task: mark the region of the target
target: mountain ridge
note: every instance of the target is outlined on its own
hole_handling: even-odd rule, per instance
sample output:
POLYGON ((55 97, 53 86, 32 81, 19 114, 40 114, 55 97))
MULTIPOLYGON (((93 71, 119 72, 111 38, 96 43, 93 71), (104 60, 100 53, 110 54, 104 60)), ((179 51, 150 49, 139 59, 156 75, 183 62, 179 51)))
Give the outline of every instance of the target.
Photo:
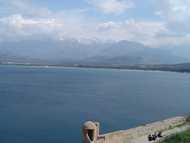
POLYGON ((30 40, 10 42, 0 42, 0 61, 5 63, 8 62, 32 63, 37 64, 37 63, 42 64, 55 64, 59 65, 76 64, 106 65, 110 66, 115 65, 127 65, 148 64, 170 64, 183 63, 190 62, 190 60, 181 56, 174 54, 170 51, 163 48, 154 48, 148 47, 140 43, 128 41, 108 42, 101 42, 93 41, 89 43, 82 43, 76 40, 53 41, 44 39, 45 40, 30 40))

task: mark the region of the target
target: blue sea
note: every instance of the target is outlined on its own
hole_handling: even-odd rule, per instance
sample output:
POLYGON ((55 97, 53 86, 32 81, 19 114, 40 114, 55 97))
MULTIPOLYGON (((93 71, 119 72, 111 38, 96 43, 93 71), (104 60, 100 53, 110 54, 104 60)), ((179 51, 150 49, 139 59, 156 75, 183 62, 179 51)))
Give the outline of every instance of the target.
POLYGON ((126 129, 150 122, 174 116, 186 114, 190 112, 190 74, 167 72, 135 71, 104 69, 91 69, 51 67, 14 66, 0 65, 0 143, 82 143, 81 127, 84 122, 88 120, 99 121, 101 125, 101 133, 117 130, 126 129))

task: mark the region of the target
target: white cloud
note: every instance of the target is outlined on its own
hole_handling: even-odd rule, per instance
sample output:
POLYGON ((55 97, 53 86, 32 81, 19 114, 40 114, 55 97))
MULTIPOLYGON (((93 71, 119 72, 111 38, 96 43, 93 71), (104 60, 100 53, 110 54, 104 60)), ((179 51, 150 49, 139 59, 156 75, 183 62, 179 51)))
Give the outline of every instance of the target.
POLYGON ((132 1, 128 0, 88 0, 88 2, 94 6, 96 8, 106 14, 120 14, 126 12, 127 9, 132 8, 134 7, 134 3, 132 1))
POLYGON ((51 14, 50 10, 49 10, 46 8, 42 7, 38 7, 38 6, 33 4, 32 1, 33 0, 0 0, 0 9, 2 14, 5 15, 18 14, 16 13, 23 14, 26 16, 35 17, 35 16, 42 17, 47 16, 51 14))
POLYGON ((105 37, 107 38, 121 40, 126 40, 135 41, 143 43, 147 45, 152 45, 153 43, 156 39, 157 35, 162 34, 160 33, 165 33, 168 31, 164 23, 159 22, 143 21, 128 20, 124 22, 110 22, 104 23, 99 25, 100 33, 102 33, 106 35, 105 37))
POLYGON ((25 18, 21 15, 17 14, 19 15, 13 15, 9 17, 1 18, 0 22, 5 23, 11 26, 15 26, 13 27, 20 29, 27 28, 31 28, 29 27, 33 28, 37 27, 42 28, 42 26, 44 27, 48 27, 48 28, 61 26, 64 23, 60 23, 58 22, 54 19, 49 19, 33 18, 25 18))
POLYGON ((112 21, 108 22, 101 22, 97 21, 87 20, 87 18, 77 17, 71 17, 71 15, 67 16, 63 15, 59 17, 51 18, 27 18, 21 15, 13 15, 8 17, 0 18, 0 26, 3 27, 3 30, 0 30, 0 37, 7 40, 16 39, 36 38, 37 37, 46 35, 48 37, 59 39, 72 38, 80 40, 86 39, 113 40, 127 40, 140 42, 149 45, 155 40, 156 36, 167 31, 164 24, 159 22, 147 22, 143 21, 127 20, 123 22, 116 22, 112 21))
MULTIPOLYGON (((129 19, 118 21, 111 20, 106 22, 107 21, 99 21, 95 18, 91 17, 86 13, 86 9, 78 9, 53 12, 48 9, 44 8, 39 8, 35 6, 27 1, 17 0, 7 0, 8 4, 11 6, 11 10, 9 14, 0 17, 0 40, 17 40, 37 38, 41 38, 46 37, 54 39, 63 39, 68 38, 77 39, 81 41, 85 39, 89 39, 91 40, 95 39, 104 40, 126 40, 139 42, 143 43, 147 45, 155 46, 171 44, 177 44, 188 43, 189 38, 188 33, 184 34, 181 34, 181 29, 185 27, 185 26, 180 26, 176 21, 184 21, 188 20, 188 10, 184 4, 185 1, 188 6, 189 1, 181 0, 161 0, 158 14, 165 18, 164 22, 159 21, 137 20, 129 20, 129 19), (175 14, 185 15, 184 9, 187 13, 187 17, 182 18, 179 16, 180 18, 175 19, 176 17, 172 18, 172 12, 176 10, 177 11, 183 11, 175 14), (178 28, 180 32, 175 30, 178 28), (175 22, 170 23, 170 21, 175 21, 175 22), (177 27, 177 28, 174 28, 174 24, 177 27), (178 36, 173 36, 176 34, 178 36)), ((131 4, 130 7, 130 1, 124 0, 90 0, 95 4, 106 4, 105 9, 101 11, 108 13, 120 13, 125 12, 129 8, 135 5, 131 4)), ((190 26, 184 22, 183 22, 187 29, 188 27, 190 30, 190 26)))
POLYGON ((52 36, 56 36, 55 33, 58 30, 64 25, 63 21, 59 21, 55 19, 51 18, 47 19, 48 18, 26 18, 21 15, 17 14, 18 15, 13 15, 6 17, 0 18, 0 25, 2 28, 2 30, 0 30, 1 40, 3 39, 6 40, 19 40, 19 38, 24 38, 24 39, 28 37, 34 37, 37 35, 44 35, 46 34, 47 36, 53 34, 52 36))
POLYGON ((166 17, 167 17, 169 21, 176 22, 176 21, 179 22, 179 21, 183 22, 190 19, 190 1, 188 0, 158 0, 158 2, 160 6, 160 10, 157 12, 159 12, 161 16, 166 17))
POLYGON ((175 30, 179 32, 185 32, 190 31, 190 25, 189 27, 190 17, 190 0, 155 0, 157 1, 158 11, 157 10, 156 14, 162 17, 168 23, 169 27, 173 28, 173 30, 175 30))

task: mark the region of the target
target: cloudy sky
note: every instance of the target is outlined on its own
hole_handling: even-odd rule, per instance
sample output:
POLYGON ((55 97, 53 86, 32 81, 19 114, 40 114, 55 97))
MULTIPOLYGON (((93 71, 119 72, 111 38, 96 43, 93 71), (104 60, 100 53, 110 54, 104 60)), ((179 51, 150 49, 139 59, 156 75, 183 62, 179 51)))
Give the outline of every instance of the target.
POLYGON ((0 0, 0 41, 6 41, 30 39, 36 39, 45 37, 59 40, 70 39, 76 39, 81 41, 94 40, 111 41, 126 40, 140 42, 144 44, 153 46, 190 44, 190 0, 0 0))

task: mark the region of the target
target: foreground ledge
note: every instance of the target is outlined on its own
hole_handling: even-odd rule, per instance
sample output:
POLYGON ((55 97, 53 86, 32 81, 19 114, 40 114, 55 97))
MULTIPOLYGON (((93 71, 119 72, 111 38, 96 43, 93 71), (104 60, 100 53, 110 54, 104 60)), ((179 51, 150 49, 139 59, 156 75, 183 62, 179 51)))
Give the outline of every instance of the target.
POLYGON ((84 123, 83 128, 83 143, 144 143, 159 142, 164 140, 176 134, 187 130, 190 129, 189 117, 187 116, 180 116, 171 118, 161 121, 159 121, 152 123, 144 125, 134 128, 126 130, 122 130, 114 132, 103 134, 101 135, 99 131, 100 127, 100 125, 98 122, 94 122, 90 121, 84 123), (155 132, 161 132, 163 133, 163 137, 158 139, 154 141, 148 141, 148 136, 149 134, 153 134, 155 132))

